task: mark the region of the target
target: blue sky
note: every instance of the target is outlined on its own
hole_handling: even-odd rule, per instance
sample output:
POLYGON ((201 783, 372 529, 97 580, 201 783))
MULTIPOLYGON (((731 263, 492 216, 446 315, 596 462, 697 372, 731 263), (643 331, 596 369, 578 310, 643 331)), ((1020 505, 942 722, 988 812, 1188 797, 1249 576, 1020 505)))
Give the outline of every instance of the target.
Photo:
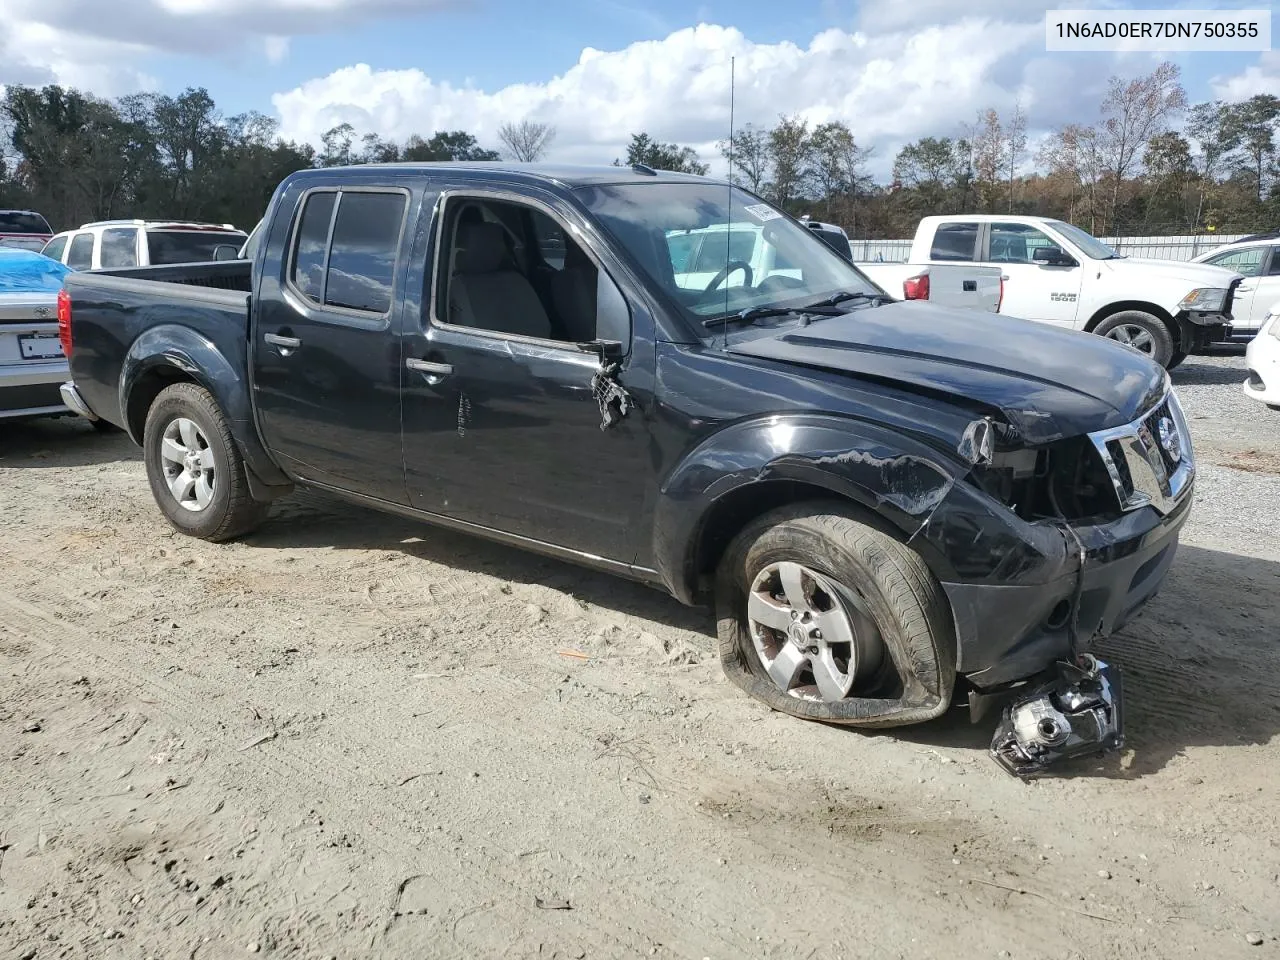
MULTIPOLYGON (((226 114, 255 109, 278 118, 285 136, 316 142, 323 131, 341 122, 397 140, 438 129, 467 128, 492 147, 501 122, 531 117, 557 127, 552 159, 608 162, 637 129, 690 145, 711 160, 726 126, 728 59, 737 56, 739 119, 767 125, 784 113, 798 113, 812 122, 841 119, 875 152, 872 172, 883 172, 901 143, 925 135, 955 135, 986 106, 1008 114, 1018 102, 1029 110, 1033 137, 1065 122, 1093 122, 1109 75, 1133 76, 1153 69, 1161 55, 1046 53, 1043 12, 1054 6, 1166 9, 1172 0, 1075 0, 893 0, 868 4, 852 0, 707 0, 691 3, 668 0, 550 0, 539 5, 513 0, 127 0, 127 6, 92 0, 4 0, 7 31, 0 35, 0 84, 59 82, 111 96, 143 88, 175 93, 189 86, 205 86, 226 114), (603 54, 583 59, 587 47, 603 54)), ((1179 66, 1191 101, 1280 89, 1280 54, 1168 54, 1179 66)), ((1260 6, 1259 0, 1226 3, 1197 0, 1192 6, 1240 10, 1260 6)))

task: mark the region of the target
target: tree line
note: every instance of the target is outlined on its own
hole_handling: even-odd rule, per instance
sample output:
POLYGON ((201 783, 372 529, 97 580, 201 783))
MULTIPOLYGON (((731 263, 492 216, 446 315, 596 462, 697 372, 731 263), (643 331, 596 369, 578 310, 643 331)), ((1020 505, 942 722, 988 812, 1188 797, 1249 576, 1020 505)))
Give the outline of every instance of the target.
MULTIPOLYGON (((1280 97, 1263 93, 1242 101, 1189 104, 1176 65, 1166 63, 1138 78, 1112 77, 1093 124, 1069 124, 1030 145, 1025 111, 986 109, 948 135, 923 137, 902 147, 893 158, 891 181, 878 184, 866 171, 873 154, 844 122, 810 124, 798 116, 781 116, 771 127, 744 125, 718 145, 733 180, 790 210, 841 224, 855 237, 910 237, 919 218, 929 213, 1004 212, 1060 217, 1097 234, 1228 233, 1280 228, 1280 97)), ((0 207, 36 208, 60 230, 90 220, 121 217, 176 218, 233 223, 247 230, 261 216, 278 182, 290 173, 305 168, 377 162, 510 159, 528 163, 543 158, 556 138, 553 126, 529 120, 505 124, 490 147, 465 130, 439 131, 397 142, 341 124, 324 133, 319 148, 281 138, 276 121, 255 111, 225 117, 205 89, 189 89, 176 96, 148 93, 107 100, 73 88, 13 86, 0 101, 0 207)), ((709 167, 692 148, 637 132, 616 164, 706 174, 709 167)))

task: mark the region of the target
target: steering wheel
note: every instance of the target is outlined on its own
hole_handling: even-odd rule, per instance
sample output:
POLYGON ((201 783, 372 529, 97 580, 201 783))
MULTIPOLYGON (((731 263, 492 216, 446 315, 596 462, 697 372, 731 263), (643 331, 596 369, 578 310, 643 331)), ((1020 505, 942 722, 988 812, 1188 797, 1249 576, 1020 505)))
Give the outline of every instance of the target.
POLYGON ((784 275, 773 275, 764 280, 757 289, 758 292, 771 292, 774 290, 781 290, 802 288, 804 284, 802 280, 784 275))
POLYGON ((753 271, 749 264, 740 260, 731 260, 717 273, 704 290, 704 293, 709 293, 725 281, 734 270, 741 269, 745 275, 745 286, 752 286, 753 278, 753 271))

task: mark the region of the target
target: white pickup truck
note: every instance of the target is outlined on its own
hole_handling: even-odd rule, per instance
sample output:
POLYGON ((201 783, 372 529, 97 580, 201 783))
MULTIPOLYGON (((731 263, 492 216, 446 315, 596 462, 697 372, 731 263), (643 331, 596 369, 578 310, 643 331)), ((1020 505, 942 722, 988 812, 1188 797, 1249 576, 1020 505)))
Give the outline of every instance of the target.
MULTIPOLYGON (((719 225, 693 230, 672 232, 666 237, 678 287, 685 289, 705 290, 709 284, 725 282, 730 285, 771 277, 799 277, 798 273, 778 255, 761 226, 747 222, 734 222, 726 238, 726 226, 719 225), (721 275, 726 263, 739 266, 721 275), (740 267, 750 267, 750 276, 740 267)), ((907 300, 928 300, 940 305, 1000 312, 1003 292, 1003 271, 998 267, 958 264, 911 266, 889 263, 859 264, 855 266, 892 298, 907 300)), ((803 218, 803 222, 820 238, 846 259, 851 259, 850 244, 842 227, 803 218)))
POLYGON ((1239 272, 1205 264, 1124 257, 1080 228, 1051 218, 1006 215, 927 216, 919 224, 908 259, 910 268, 947 264, 973 264, 1000 268, 1005 278, 1001 313, 1067 328, 1091 332, 1117 340, 1143 352, 1170 369, 1187 357, 1227 338, 1232 319, 1233 297, 1244 278, 1239 272))

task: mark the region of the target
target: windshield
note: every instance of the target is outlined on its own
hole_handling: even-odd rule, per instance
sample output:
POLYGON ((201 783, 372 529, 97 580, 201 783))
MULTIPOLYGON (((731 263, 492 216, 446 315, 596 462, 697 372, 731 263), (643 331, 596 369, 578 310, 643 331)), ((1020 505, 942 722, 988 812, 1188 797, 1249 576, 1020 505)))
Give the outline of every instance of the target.
POLYGON ((1049 225, 1079 247, 1082 253, 1087 257, 1097 260, 1118 259, 1120 255, 1106 244, 1079 228, 1067 223, 1059 221, 1048 221, 1049 225))
POLYGON ((775 208, 738 189, 711 183, 660 183, 593 186, 578 191, 590 211, 640 264, 650 278, 671 296, 700 333, 705 320, 734 314, 753 308, 806 306, 844 292, 878 297, 884 293, 810 231, 787 218, 775 208))
POLYGON ((252 230, 238 252, 237 258, 243 260, 254 260, 256 256, 264 220, 260 220, 252 230))
POLYGON ((215 248, 221 245, 231 245, 238 248, 247 239, 243 232, 190 231, 172 230, 147 230, 150 264, 155 265, 165 265, 213 261, 215 248))

